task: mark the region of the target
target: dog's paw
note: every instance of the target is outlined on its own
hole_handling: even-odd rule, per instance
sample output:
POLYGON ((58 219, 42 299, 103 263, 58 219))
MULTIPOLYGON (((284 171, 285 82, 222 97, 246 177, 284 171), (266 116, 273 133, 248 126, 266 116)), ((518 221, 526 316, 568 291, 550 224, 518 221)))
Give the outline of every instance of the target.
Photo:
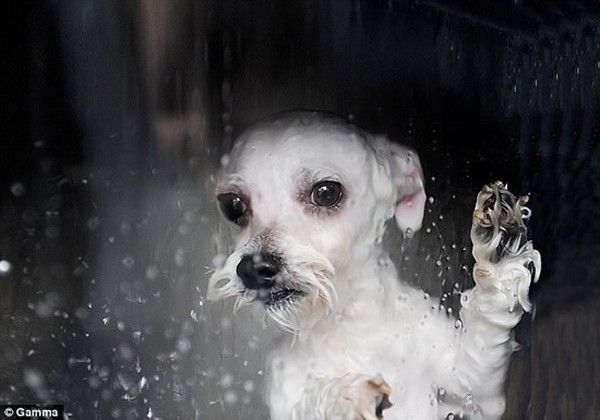
POLYGON ((473 255, 477 263, 474 272, 475 281, 480 284, 483 279, 505 292, 511 301, 510 306, 514 307, 518 302, 526 310, 532 308, 527 297, 531 278, 535 283, 539 277, 541 269, 541 260, 539 252, 533 248, 532 242, 527 240, 527 229, 525 222, 531 215, 531 210, 525 206, 528 200, 527 196, 517 197, 509 191, 504 183, 498 181, 485 185, 478 195, 473 215, 471 231, 471 238, 473 245, 473 255))
POLYGON ((340 420, 375 420, 383 418, 383 411, 392 406, 389 397, 391 390, 390 386, 385 382, 381 376, 370 376, 364 375, 350 374, 336 380, 331 386, 329 393, 332 403, 326 410, 326 418, 340 420))
POLYGON ((518 198, 510 192, 505 184, 500 181, 485 185, 478 195, 473 215, 471 234, 476 259, 483 259, 492 263, 496 263, 507 256, 514 256, 525 250, 527 243, 527 230, 524 220, 530 217, 531 211, 523 205, 528 201, 528 196, 522 196, 518 198))

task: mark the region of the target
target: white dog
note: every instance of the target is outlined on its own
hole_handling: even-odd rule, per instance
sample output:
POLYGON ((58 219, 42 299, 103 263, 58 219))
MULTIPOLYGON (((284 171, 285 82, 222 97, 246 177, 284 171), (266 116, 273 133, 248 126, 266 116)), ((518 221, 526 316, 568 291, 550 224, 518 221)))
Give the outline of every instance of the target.
POLYGON ((463 294, 459 325, 419 292, 401 281, 381 241, 387 221, 393 217, 404 234, 420 229, 426 198, 420 161, 414 151, 363 131, 336 118, 318 113, 291 113, 252 128, 238 139, 218 179, 217 198, 224 216, 240 227, 236 249, 210 279, 207 296, 212 300, 236 296, 236 307, 256 301, 261 302, 271 319, 289 333, 290 343, 272 351, 269 360, 268 402, 273 420, 306 419, 408 419, 470 418, 498 419, 505 412, 503 385, 513 346, 510 332, 529 308, 528 291, 531 279, 537 280, 541 267, 539 254, 527 240, 523 219, 530 216, 524 197, 517 199, 499 182, 485 186, 477 197, 471 232, 473 244, 475 288, 463 294))

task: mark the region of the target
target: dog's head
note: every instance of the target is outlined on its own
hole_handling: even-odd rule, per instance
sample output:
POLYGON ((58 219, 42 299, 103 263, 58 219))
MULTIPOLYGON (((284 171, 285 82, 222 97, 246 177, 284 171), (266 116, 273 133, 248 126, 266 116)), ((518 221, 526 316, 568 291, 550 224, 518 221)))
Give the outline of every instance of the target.
POLYGON ((317 113, 304 112, 289 114, 253 127, 238 138, 230 155, 224 159, 216 190, 217 201, 224 216, 238 227, 235 251, 226 259, 224 266, 215 272, 209 282, 207 297, 214 300, 232 296, 237 296, 236 307, 257 300, 264 304, 269 315, 284 329, 298 331, 311 325, 334 304, 339 290, 348 288, 348 273, 355 271, 375 257, 377 244, 383 233, 385 221, 394 216, 402 232, 418 230, 421 225, 425 200, 421 167, 416 153, 402 146, 364 132, 334 117, 317 113))

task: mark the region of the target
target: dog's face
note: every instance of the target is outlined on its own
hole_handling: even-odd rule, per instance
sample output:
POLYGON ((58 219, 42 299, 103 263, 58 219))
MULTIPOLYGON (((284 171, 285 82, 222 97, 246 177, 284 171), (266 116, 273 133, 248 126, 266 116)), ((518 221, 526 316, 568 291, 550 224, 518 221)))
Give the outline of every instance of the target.
POLYGON ((216 190, 217 200, 224 216, 238 228, 236 249, 227 259, 223 267, 215 272, 209 282, 208 297, 212 299, 237 296, 236 307, 257 300, 265 304, 268 314, 283 328, 294 332, 307 327, 334 305, 339 288, 348 288, 346 273, 365 264, 371 258, 378 239, 382 236, 385 221, 394 216, 402 229, 418 229, 421 224, 425 199, 421 168, 415 153, 381 138, 371 136, 340 120, 315 113, 294 113, 250 129, 237 140, 231 154, 225 159, 216 190))

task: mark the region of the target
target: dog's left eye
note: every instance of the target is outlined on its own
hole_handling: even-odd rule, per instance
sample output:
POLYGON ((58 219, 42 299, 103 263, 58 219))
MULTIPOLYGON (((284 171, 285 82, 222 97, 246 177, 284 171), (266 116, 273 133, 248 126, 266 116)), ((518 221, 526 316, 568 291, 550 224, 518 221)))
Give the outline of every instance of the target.
POLYGON ((311 200, 313 204, 322 207, 331 207, 337 205, 340 201, 343 195, 342 190, 342 186, 339 182, 331 181, 321 181, 314 185, 311 194, 311 200))
POLYGON ((236 194, 232 193, 226 193, 218 195, 217 199, 221 210, 225 217, 231 221, 239 225, 244 225, 246 220, 246 215, 248 208, 246 204, 242 198, 236 194))

